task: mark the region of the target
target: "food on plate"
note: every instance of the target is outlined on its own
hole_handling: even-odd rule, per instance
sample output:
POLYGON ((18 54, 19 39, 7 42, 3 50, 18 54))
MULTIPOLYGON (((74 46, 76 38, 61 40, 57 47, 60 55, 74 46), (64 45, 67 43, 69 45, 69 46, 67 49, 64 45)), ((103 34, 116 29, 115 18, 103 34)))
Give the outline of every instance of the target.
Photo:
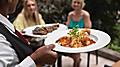
POLYGON ((41 27, 40 29, 40 27, 36 27, 33 31, 33 34, 38 35, 46 35, 47 33, 47 29, 46 31, 45 27, 41 27))
POLYGON ((90 30, 88 29, 79 30, 78 28, 74 28, 68 32, 68 35, 62 37, 57 40, 56 43, 58 43, 62 46, 74 48, 77 48, 86 46, 96 43, 93 39, 90 38, 90 30))
POLYGON ((59 27, 59 24, 54 24, 56 25, 49 26, 37 27, 32 31, 33 34, 38 35, 45 35, 55 30, 59 27))

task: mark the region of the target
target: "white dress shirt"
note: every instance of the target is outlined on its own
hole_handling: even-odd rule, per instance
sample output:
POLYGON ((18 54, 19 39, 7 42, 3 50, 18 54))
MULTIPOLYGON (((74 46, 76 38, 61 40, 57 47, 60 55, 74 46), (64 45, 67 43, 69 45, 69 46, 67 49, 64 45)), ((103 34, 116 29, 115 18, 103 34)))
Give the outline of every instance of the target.
MULTIPOLYGON (((27 56, 22 62, 18 63, 19 61, 18 57, 15 51, 11 46, 13 45, 9 44, 11 43, 7 41, 5 37, 5 36, 0 33, 0 67, 36 67, 36 65, 34 61, 32 60, 30 56, 27 56)), ((10 32, 15 35, 16 34, 14 34, 15 30, 13 25, 7 18, 0 14, 0 22, 5 25, 5 26, 10 32)))

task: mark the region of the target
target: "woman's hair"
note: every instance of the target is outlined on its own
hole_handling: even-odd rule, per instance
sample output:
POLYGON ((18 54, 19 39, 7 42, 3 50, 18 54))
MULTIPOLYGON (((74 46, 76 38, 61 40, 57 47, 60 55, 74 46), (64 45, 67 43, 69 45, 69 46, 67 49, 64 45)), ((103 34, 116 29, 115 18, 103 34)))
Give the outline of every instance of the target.
POLYGON ((37 5, 36 0, 25 0, 23 4, 24 8, 24 11, 23 9, 24 16, 27 22, 29 21, 30 17, 31 17, 33 21, 37 24, 39 24, 40 20, 39 18, 39 14, 37 5), (35 13, 31 16, 29 12, 28 13, 27 4, 28 1, 32 1, 35 2, 36 9, 35 13))
POLYGON ((83 9, 85 5, 85 4, 84 0, 79 0, 81 1, 81 5, 83 9))
MULTIPOLYGON (((77 0, 80 2, 81 6, 81 8, 84 8, 85 4, 85 1, 84 3, 85 0, 77 0)), ((75 0, 71 1, 73 2, 75 0)))

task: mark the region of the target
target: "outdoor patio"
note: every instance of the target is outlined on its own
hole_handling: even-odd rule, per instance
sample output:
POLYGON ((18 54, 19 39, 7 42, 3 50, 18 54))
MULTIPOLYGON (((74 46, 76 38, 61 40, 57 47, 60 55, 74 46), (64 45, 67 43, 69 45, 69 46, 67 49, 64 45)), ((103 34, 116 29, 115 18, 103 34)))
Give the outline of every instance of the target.
MULTIPOLYGON (((105 64, 110 65, 114 64, 115 62, 105 58, 99 56, 98 59, 98 65, 96 65, 96 56, 92 54, 90 54, 90 67, 104 67, 105 64)), ((66 56, 62 56, 62 67, 72 67, 73 61, 72 59, 66 56)), ((87 53, 81 53, 81 56, 82 60, 80 66, 83 67, 87 67, 87 53)))

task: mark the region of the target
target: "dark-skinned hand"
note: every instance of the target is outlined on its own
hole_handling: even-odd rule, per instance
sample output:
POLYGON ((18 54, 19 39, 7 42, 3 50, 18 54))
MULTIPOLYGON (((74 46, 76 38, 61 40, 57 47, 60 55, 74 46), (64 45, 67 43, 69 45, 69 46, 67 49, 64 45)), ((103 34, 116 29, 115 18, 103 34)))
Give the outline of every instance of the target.
POLYGON ((30 57, 34 60, 36 64, 38 64, 42 65, 47 64, 51 65, 54 64, 58 56, 59 55, 55 52, 51 50, 56 46, 52 44, 50 45, 43 46, 39 48, 35 51, 35 52, 30 55, 30 57))

